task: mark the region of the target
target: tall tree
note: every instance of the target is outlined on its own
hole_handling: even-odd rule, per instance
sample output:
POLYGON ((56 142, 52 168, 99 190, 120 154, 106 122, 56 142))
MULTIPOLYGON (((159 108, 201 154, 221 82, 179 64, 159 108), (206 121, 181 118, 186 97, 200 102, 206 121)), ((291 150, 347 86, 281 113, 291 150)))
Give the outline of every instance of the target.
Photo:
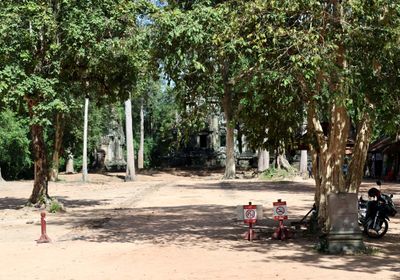
POLYGON ((32 149, 34 157, 34 164, 35 174, 34 187, 29 201, 36 204, 40 197, 47 198, 47 157, 44 136, 44 128, 48 121, 46 114, 53 106, 52 101, 58 97, 54 89, 59 69, 59 56, 56 38, 57 25, 52 7, 47 3, 37 3, 33 1, 29 1, 22 3, 16 3, 12 1, 1 1, 0 6, 1 29, 0 42, 0 52, 2 84, 2 97, 8 103, 22 103, 27 110, 30 120, 30 128, 32 140, 32 149))
POLYGON ((68 85, 72 88, 74 84, 80 84, 78 92, 85 95, 93 95, 97 101, 102 96, 126 96, 132 89, 136 80, 136 66, 131 52, 135 45, 136 16, 138 12, 138 3, 126 0, 82 1, 71 0, 63 1, 26 1, 17 3, 10 0, 0 2, 0 84, 2 102, 20 104, 29 113, 35 171, 34 187, 29 201, 34 204, 48 197, 47 185, 48 167, 47 153, 44 137, 46 126, 50 124, 50 116, 57 108, 59 97, 58 89, 61 84, 68 85), (89 80, 91 86, 87 89, 86 84, 89 80))
MULTIPOLYGON (((281 109, 282 115, 272 118, 282 127, 282 120, 287 120, 293 125, 293 116, 303 111, 307 112, 309 136, 313 161, 313 167, 316 184, 316 193, 315 198, 321 224, 324 230, 329 231, 330 227, 329 215, 327 207, 327 196, 332 193, 358 192, 362 177, 362 173, 374 120, 378 114, 390 121, 392 127, 398 127, 398 118, 390 120, 391 113, 399 111, 398 103, 392 101, 398 100, 398 90, 392 87, 398 80, 397 60, 393 58, 398 56, 398 49, 394 47, 394 42, 398 40, 399 12, 398 5, 377 1, 372 4, 361 1, 255 1, 243 3, 240 16, 241 35, 247 39, 249 52, 259 61, 252 70, 248 84, 264 83, 269 90, 261 93, 261 101, 270 100, 271 106, 269 112, 276 110, 280 101, 287 101, 281 109), (346 145, 351 127, 356 136, 348 176, 344 175, 342 170, 346 149, 346 145)), ((249 102, 250 98, 245 98, 244 102, 256 111, 263 107, 263 102, 249 102)), ((251 100, 257 100, 253 94, 251 100)), ((269 133, 269 138, 275 134, 269 133)))
POLYGON ((143 102, 143 98, 141 98, 140 105, 140 137, 138 155, 138 169, 143 169, 144 165, 144 110, 143 106, 144 106, 143 102))
POLYGON ((89 105, 89 99, 87 96, 85 99, 84 113, 84 117, 83 140, 83 153, 82 172, 82 178, 83 182, 87 182, 88 178, 88 163, 87 156, 88 130, 88 125, 89 105))
POLYGON ((235 1, 231 2, 219 3, 211 1, 182 1, 176 2, 172 1, 169 5, 161 9, 159 13, 154 16, 155 24, 158 31, 157 36, 158 51, 157 56, 162 60, 161 65, 166 74, 174 83, 179 93, 177 96, 183 110, 192 118, 200 118, 208 112, 217 104, 217 108, 224 112, 226 124, 226 162, 224 178, 235 178, 234 131, 236 120, 238 104, 233 79, 242 69, 242 63, 236 48, 231 26, 233 12, 236 8, 235 1))
POLYGON ((152 94, 151 89, 155 82, 154 79, 158 74, 159 68, 157 64, 152 57, 153 48, 157 48, 156 44, 154 44, 153 36, 153 32, 156 32, 150 24, 146 17, 147 21, 142 18, 140 29, 140 35, 138 38, 138 47, 137 52, 141 54, 138 60, 138 67, 140 71, 136 88, 133 97, 139 100, 138 104, 139 118, 139 137, 138 162, 138 169, 143 169, 144 163, 145 128, 144 111, 145 101, 148 100, 150 95, 152 94))

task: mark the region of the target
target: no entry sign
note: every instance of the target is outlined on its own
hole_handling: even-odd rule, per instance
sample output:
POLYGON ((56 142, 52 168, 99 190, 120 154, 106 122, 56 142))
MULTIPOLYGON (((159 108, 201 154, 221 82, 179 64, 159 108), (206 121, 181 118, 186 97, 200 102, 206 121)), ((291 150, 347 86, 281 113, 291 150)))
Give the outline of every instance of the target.
POLYGON ((255 205, 245 205, 243 206, 244 216, 244 223, 245 223, 249 224, 256 223, 257 217, 257 206, 255 205))
POLYGON ((278 202, 273 202, 273 212, 274 220, 281 220, 288 219, 287 212, 287 208, 286 201, 279 201, 278 199, 278 202))

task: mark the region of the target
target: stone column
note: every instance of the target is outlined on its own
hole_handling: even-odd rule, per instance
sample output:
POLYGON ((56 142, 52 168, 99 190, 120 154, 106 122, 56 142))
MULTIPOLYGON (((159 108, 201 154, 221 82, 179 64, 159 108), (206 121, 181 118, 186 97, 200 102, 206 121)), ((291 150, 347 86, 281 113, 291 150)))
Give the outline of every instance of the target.
POLYGON ((258 171, 261 172, 265 171, 265 170, 269 169, 269 151, 260 148, 258 151, 258 171))
POLYGON ((210 124, 210 130, 212 131, 211 138, 211 148, 215 150, 218 150, 220 145, 219 140, 219 132, 218 117, 214 115, 211 117, 210 124))
POLYGON ((363 242, 362 233, 358 223, 358 199, 356 193, 341 193, 335 194, 333 193, 328 195, 328 209, 330 225, 330 229, 328 234, 322 238, 323 246, 327 252, 336 254, 337 253, 347 252, 353 253, 365 249, 365 246, 363 242))
POLYGON ((300 165, 300 169, 299 167, 300 174, 304 176, 305 175, 307 174, 307 163, 308 159, 307 161, 308 156, 307 154, 307 150, 301 150, 300 165))

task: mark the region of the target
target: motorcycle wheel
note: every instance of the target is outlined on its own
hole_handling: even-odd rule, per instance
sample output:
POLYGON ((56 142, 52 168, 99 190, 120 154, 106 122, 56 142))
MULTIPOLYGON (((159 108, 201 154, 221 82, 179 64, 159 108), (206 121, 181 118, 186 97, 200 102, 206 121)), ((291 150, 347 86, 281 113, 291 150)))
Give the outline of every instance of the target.
POLYGON ((377 224, 379 224, 379 226, 375 228, 373 226, 373 221, 371 220, 365 224, 364 231, 370 238, 379 238, 383 237, 386 233, 388 229, 389 225, 387 220, 385 219, 381 219, 377 221, 377 224))

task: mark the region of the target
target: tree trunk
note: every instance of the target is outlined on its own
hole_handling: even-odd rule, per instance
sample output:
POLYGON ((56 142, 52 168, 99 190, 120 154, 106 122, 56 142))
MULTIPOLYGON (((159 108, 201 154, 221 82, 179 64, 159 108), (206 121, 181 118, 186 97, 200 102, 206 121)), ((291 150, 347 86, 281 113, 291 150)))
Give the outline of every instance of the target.
POLYGON ((275 152, 273 164, 275 169, 281 169, 281 163, 279 159, 279 154, 277 150, 275 152))
POLYGON ((234 151, 234 128, 232 116, 232 95, 229 90, 225 92, 223 103, 224 110, 226 123, 226 155, 225 170, 224 179, 234 179, 236 174, 235 158, 234 151))
POLYGON ((293 167, 291 166, 289 162, 286 158, 285 154, 278 154, 276 157, 276 161, 275 163, 276 169, 285 169, 287 171, 293 171, 293 167))
POLYGON ((138 154, 138 169, 143 169, 144 167, 144 120, 143 103, 143 99, 141 100, 140 117, 140 142, 138 154))
POLYGON ((215 150, 216 151, 220 148, 219 135, 219 123, 218 118, 216 115, 212 115, 210 122, 210 129, 213 133, 211 135, 211 148, 215 150))
POLYGON ((310 102, 308 111, 309 119, 309 124, 316 140, 316 147, 313 147, 313 167, 316 184, 319 188, 316 192, 315 198, 318 199, 316 203, 318 210, 318 217, 320 225, 327 231, 330 227, 329 216, 327 210, 327 196, 332 193, 346 192, 345 183, 342 168, 344 161, 345 154, 350 122, 345 107, 333 103, 331 109, 330 130, 327 139, 324 135, 321 124, 317 116, 314 105, 310 102))
POLYGON ((319 155, 316 151, 314 147, 311 144, 310 146, 312 161, 312 172, 315 182, 316 187, 315 192, 315 198, 314 200, 317 206, 319 206, 320 199, 321 195, 321 188, 322 190, 321 184, 322 182, 320 174, 319 159, 319 155))
POLYGON ((0 182, 4 182, 5 181, 2 176, 1 170, 1 166, 0 169, 0 182))
POLYGON ((83 153, 82 172, 82 178, 83 182, 87 182, 88 175, 87 162, 87 155, 88 127, 88 116, 89 102, 89 98, 86 97, 85 100, 84 120, 84 137, 83 142, 84 140, 83 147, 83 153))
POLYGON ((265 170, 269 169, 269 153, 267 150, 263 149, 260 148, 258 151, 258 171, 261 172, 265 171, 265 170))
POLYGON ((372 124, 373 122, 369 113, 365 111, 359 123, 357 131, 357 135, 355 143, 353 150, 353 155, 349 165, 349 172, 347 177, 346 186, 346 192, 358 193, 364 173, 364 167, 368 151, 369 145, 370 140, 372 132, 372 124))
POLYGON ((32 147, 33 152, 34 156, 34 185, 32 193, 29 199, 29 203, 36 204, 42 200, 46 201, 49 197, 48 194, 47 171, 47 161, 45 147, 44 135, 43 126, 36 124, 31 125, 32 147))
POLYGON ((234 129, 232 125, 227 124, 226 133, 226 161, 224 179, 234 179, 236 174, 235 158, 234 151, 234 129))
POLYGON ((312 139, 310 139, 312 144, 310 146, 312 153, 312 169, 316 184, 315 199, 315 204, 317 208, 318 214, 318 222, 321 227, 323 227, 326 220, 327 215, 326 202, 326 193, 325 184, 326 180, 323 180, 326 174, 324 161, 324 157, 327 151, 328 147, 321 123, 318 116, 314 101, 312 99, 308 105, 307 114, 308 126, 308 130, 312 139))
POLYGON ((333 104, 332 108, 331 125, 329 137, 329 146, 327 158, 328 172, 331 177, 329 184, 330 192, 345 192, 345 182, 343 172, 343 166, 346 153, 346 147, 349 134, 350 125, 350 121, 349 117, 347 113, 347 109, 342 105, 333 104))
POLYGON ((133 136, 132 123, 132 119, 131 100, 129 99, 125 101, 125 108, 126 130, 127 152, 127 161, 126 172, 125 181, 132 181, 136 179, 135 176, 134 155, 133 136))
MULTIPOLYGON (((30 129, 32 141, 32 148, 34 159, 34 184, 33 188, 32 193, 28 201, 33 204, 37 204, 38 202, 42 202, 46 203, 49 198, 48 193, 48 183, 47 179, 48 171, 46 151, 45 143, 44 138, 44 130, 42 126, 38 124, 31 124, 30 129)), ((26 98, 28 104, 28 108, 30 119, 32 120, 36 117, 34 112, 34 108, 37 104, 37 101, 32 99, 26 98)))
POLYGON ((245 151, 243 145, 244 147, 243 142, 244 142, 243 139, 244 136, 243 135, 240 128, 240 125, 236 125, 237 133, 237 140, 238 148, 237 146, 239 154, 241 154, 245 151))
POLYGON ((226 125, 226 158, 224 179, 234 179, 236 175, 235 157, 234 150, 234 131, 233 106, 233 95, 231 90, 231 86, 229 85, 228 76, 228 64, 226 60, 222 72, 224 83, 224 94, 222 103, 225 117, 226 125))
POLYGON ((58 179, 59 167, 59 158, 61 151, 62 145, 62 141, 64 130, 63 126, 64 120, 64 114, 60 113, 57 113, 55 123, 56 130, 55 133, 55 140, 53 153, 52 160, 52 166, 50 172, 49 177, 51 181, 57 181, 58 179))

